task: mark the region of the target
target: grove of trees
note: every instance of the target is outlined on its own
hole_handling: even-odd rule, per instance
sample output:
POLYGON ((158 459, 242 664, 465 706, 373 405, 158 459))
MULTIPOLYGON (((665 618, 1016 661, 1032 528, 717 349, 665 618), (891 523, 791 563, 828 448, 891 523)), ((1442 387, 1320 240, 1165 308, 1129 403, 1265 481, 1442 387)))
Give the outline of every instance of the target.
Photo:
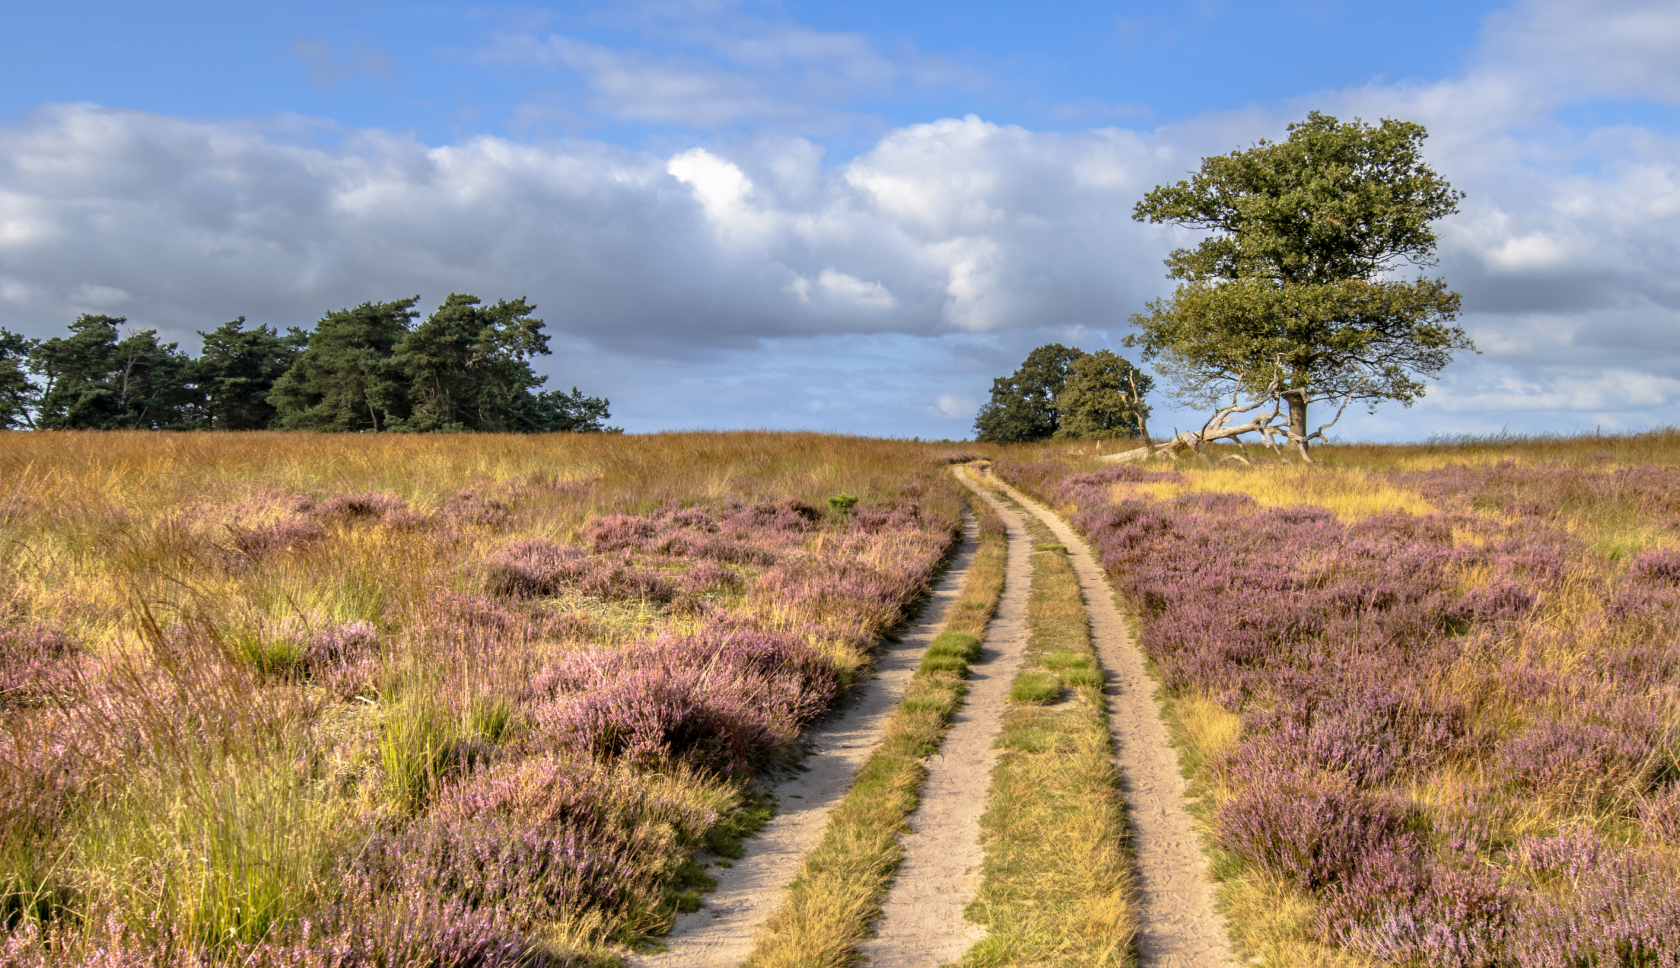
POLYGON ((1151 378, 1108 349, 1091 353, 1054 343, 1035 348, 1013 375, 994 379, 990 400, 979 410, 975 425, 978 441, 1020 442, 1054 438, 1105 439, 1146 436, 1148 408, 1142 399, 1152 386, 1151 378))
POLYGON ((192 358, 147 328, 124 333, 125 318, 87 314, 73 321, 67 335, 37 341, 0 329, 0 427, 43 429, 302 429, 324 431, 380 431, 603 432, 610 415, 606 399, 539 389, 546 380, 531 370, 531 358, 550 353, 543 323, 523 299, 485 305, 472 295, 454 294, 418 325, 417 297, 329 312, 310 330, 247 326, 243 316, 205 333, 199 357, 192 358))

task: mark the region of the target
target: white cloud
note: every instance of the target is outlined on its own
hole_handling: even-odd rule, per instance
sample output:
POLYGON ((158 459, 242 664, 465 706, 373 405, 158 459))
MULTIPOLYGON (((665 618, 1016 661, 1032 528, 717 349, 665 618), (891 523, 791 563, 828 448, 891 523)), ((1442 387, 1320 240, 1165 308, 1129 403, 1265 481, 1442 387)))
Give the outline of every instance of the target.
POLYGON ((72 303, 79 306, 84 306, 99 310, 111 309, 120 306, 133 298, 130 293, 115 287, 96 284, 81 284, 71 294, 72 303))
POLYGON ((328 309, 372 298, 468 291, 487 297, 526 294, 542 305, 551 325, 614 346, 658 355, 682 345, 735 346, 757 338, 824 333, 990 331, 1041 325, 1112 325, 1160 286, 1153 259, 1120 259, 1118 253, 1154 249, 1153 234, 1126 217, 1133 193, 1164 169, 1143 138, 1119 132, 1042 135, 973 118, 904 128, 843 167, 824 167, 821 150, 801 139, 768 139, 731 149, 693 148, 664 158, 590 142, 532 145, 485 137, 436 148, 380 131, 339 131, 341 145, 324 148, 307 124, 197 121, 82 105, 59 105, 0 130, 0 224, 29 224, 30 231, 0 237, 0 263, 29 291, 27 320, 39 331, 54 328, 98 286, 132 294, 124 310, 179 336, 238 314, 275 323, 306 323, 328 309), (1096 182, 1069 172, 1106 171, 1096 182))
POLYGON ((678 180, 691 186, 710 219, 722 225, 738 222, 743 214, 743 202, 754 187, 737 166, 712 154, 700 147, 675 155, 666 166, 667 172, 678 180))
POLYGON ((806 304, 826 302, 839 307, 879 311, 891 309, 896 305, 896 300, 886 288, 877 282, 867 282, 833 269, 823 269, 814 282, 803 276, 795 278, 785 289, 806 304))
POLYGON ((1671 0, 1598 0, 1589 4, 1573 0, 1524 0, 1489 17, 1483 54, 1484 62, 1551 88, 1604 97, 1650 98, 1680 103, 1680 73, 1674 69, 1680 47, 1680 16, 1671 0))

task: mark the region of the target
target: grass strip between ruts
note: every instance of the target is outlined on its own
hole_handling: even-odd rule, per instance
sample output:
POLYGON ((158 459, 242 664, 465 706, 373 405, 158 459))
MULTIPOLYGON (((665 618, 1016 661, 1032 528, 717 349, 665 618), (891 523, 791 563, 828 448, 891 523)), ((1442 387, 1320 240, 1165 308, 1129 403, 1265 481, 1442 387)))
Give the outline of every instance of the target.
POLYGON ((750 968, 836 968, 853 963, 859 943, 866 939, 904 854, 899 838, 917 807, 927 771, 924 760, 938 749, 965 694, 968 663, 976 658, 1003 588, 1007 557, 1007 531, 998 516, 979 499, 965 496, 979 523, 979 545, 963 588, 942 633, 934 640, 883 730, 882 740, 831 814, 821 842, 805 860, 784 904, 767 922, 746 964, 750 968))
POLYGON ((1105 677, 1093 649, 1079 584, 1064 547, 1029 514, 1026 519, 1036 547, 1028 614, 1030 634, 1027 657, 1011 689, 1011 702, 997 743, 1001 750, 981 826, 986 851, 979 896, 969 907, 967 916, 991 932, 964 955, 963 966, 1119 966, 1136 964, 1134 884, 1126 821, 1103 694, 1105 677))

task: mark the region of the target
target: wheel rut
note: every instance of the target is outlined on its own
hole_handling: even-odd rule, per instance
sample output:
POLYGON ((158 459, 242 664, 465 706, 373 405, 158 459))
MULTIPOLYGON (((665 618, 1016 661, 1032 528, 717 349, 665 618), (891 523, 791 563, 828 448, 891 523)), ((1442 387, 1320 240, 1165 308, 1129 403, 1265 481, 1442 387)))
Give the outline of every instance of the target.
POLYGON ((744 855, 729 867, 711 870, 718 883, 696 912, 679 916, 661 952, 635 955, 628 960, 635 968, 734 968, 751 953, 754 933, 783 901, 784 890, 797 874, 801 862, 821 838, 829 812, 848 791, 855 775, 879 740, 882 727, 901 697, 928 644, 941 632, 962 590, 978 545, 978 526, 965 511, 962 542, 924 607, 897 643, 883 641, 873 675, 849 702, 806 732, 806 755, 799 772, 771 787, 777 803, 777 815, 744 844, 744 855))
POLYGON ((1226 924, 1216 908, 1207 861, 1184 799, 1186 784, 1180 772, 1178 758, 1153 696, 1155 687, 1103 570, 1081 537, 1056 514, 997 479, 1003 491, 1052 530, 1067 549, 1081 586, 1097 654, 1108 675, 1109 714, 1134 852, 1139 902, 1137 946, 1141 968, 1197 968, 1234 964, 1226 924))
POLYGON ((988 631, 980 660, 970 665, 967 694, 940 749, 927 761, 928 773, 918 810, 911 819, 912 832, 903 838, 905 856, 875 927, 876 937, 860 946, 861 952, 875 968, 927 968, 958 960, 966 949, 984 935, 984 929, 964 919, 964 909, 977 893, 983 856, 979 826, 998 752, 995 747, 1010 689, 1025 652, 1028 637, 1027 610, 1032 578, 1032 540, 1018 511, 988 494, 959 470, 958 477, 996 510, 1009 531, 1004 589, 988 631))

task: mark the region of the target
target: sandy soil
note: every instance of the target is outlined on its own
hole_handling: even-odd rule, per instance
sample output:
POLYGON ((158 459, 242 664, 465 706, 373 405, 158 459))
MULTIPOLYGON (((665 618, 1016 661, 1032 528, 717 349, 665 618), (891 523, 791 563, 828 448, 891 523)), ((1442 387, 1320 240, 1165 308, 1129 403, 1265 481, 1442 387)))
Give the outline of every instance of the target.
POLYGON ((977 525, 965 515, 963 540, 955 559, 936 585, 931 598, 898 643, 883 641, 878 652, 874 676, 848 703, 808 731, 803 769, 771 787, 777 804, 777 815, 745 844, 745 854, 730 867, 711 870, 719 883, 698 912, 681 916, 668 936, 664 952, 633 957, 629 964, 645 968, 733 968, 749 955, 755 930, 778 908, 804 857, 818 844, 829 812, 850 787, 854 776, 878 741, 881 728, 898 702, 927 645, 942 629, 963 586, 977 546, 977 525))
POLYGON ((957 476, 994 506, 1009 528, 1009 545, 1005 587, 980 660, 970 666, 969 691, 939 752, 928 760, 929 773, 917 813, 911 819, 912 832, 903 838, 906 854, 876 926, 876 937, 860 948, 870 964, 882 968, 928 968, 956 960, 985 933, 983 928, 965 920, 962 911, 977 893, 983 855, 979 827, 998 750, 994 749, 1009 691, 1027 646, 1027 608, 1032 572, 1032 541, 1018 512, 981 490, 960 470, 957 476))
POLYGON ((1196 968, 1233 963, 1224 917, 1217 912, 1205 857, 1184 800, 1185 782, 1153 695, 1155 688, 1103 571, 1083 541, 1059 516, 1004 484, 1006 492, 1051 529, 1067 548, 1082 588, 1100 661, 1109 674, 1110 718, 1129 818, 1140 892, 1138 950, 1142 968, 1196 968))

